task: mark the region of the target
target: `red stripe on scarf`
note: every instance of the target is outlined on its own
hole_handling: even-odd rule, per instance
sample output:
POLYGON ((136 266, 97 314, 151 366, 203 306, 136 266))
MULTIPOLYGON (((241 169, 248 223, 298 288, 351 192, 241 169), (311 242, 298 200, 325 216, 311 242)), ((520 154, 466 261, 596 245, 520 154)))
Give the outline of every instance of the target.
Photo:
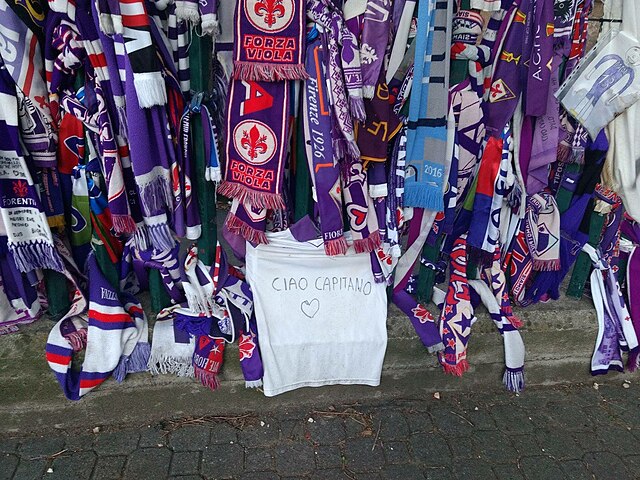
POLYGON ((90 318, 100 321, 109 323, 114 322, 128 322, 133 323, 131 318, 129 314, 125 313, 116 313, 114 314, 104 313, 91 309, 90 309, 88 314, 90 318))
POLYGON ((71 359, 71 355, 67 356, 62 355, 49 352, 48 353, 47 351, 46 356, 47 361, 51 363, 55 363, 61 365, 66 366, 70 363, 71 359))

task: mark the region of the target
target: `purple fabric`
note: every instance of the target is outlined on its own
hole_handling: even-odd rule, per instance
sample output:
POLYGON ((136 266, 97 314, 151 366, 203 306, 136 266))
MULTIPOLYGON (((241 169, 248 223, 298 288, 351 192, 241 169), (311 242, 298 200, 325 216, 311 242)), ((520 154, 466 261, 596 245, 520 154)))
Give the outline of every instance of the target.
POLYGON ((533 37, 526 89, 525 106, 525 115, 542 116, 547 112, 547 103, 539 100, 549 98, 553 92, 550 91, 550 84, 552 73, 550 66, 554 53, 554 26, 554 0, 537 0, 534 5, 533 37))
POLYGON ((391 22, 389 20, 392 6, 390 1, 386 0, 368 0, 366 10, 364 14, 362 35, 361 39, 360 54, 362 74, 362 82, 365 94, 365 98, 373 98, 380 73, 382 68, 389 39, 389 34, 391 22))

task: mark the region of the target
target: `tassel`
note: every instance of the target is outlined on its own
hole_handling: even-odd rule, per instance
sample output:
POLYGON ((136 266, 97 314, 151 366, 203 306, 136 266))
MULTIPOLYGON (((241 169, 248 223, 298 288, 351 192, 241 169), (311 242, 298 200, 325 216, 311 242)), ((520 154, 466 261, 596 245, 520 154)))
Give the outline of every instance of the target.
POLYGON ((148 367, 148 363, 151 351, 151 345, 147 342, 138 342, 128 359, 126 366, 126 373, 132 373, 143 372, 147 371, 148 367))
POLYGON ((72 347, 74 352, 80 352, 86 348, 87 336, 87 329, 84 328, 71 332, 65 335, 64 336, 72 347))
POLYGON ((308 79, 309 76, 305 69, 304 64, 288 65, 255 62, 239 61, 234 61, 233 78, 237 80, 260 81, 300 80, 308 79))
POLYGON ((410 184, 405 184, 404 202, 406 206, 419 207, 439 212, 444 210, 443 192, 441 186, 432 186, 424 184, 419 184, 414 183, 410 184))
POLYGON ((229 212, 226 219, 225 224, 227 228, 230 232, 241 236, 253 244, 267 244, 269 243, 267 238, 265 232, 260 231, 253 228, 244 222, 231 212, 229 212))
POLYGON ((524 322, 514 315, 510 315, 512 316, 507 316, 507 319, 511 325, 517 329, 521 328, 524 324, 524 322))
POLYGON ((555 271, 560 270, 561 266, 560 259, 546 260, 537 259, 533 259, 533 269, 536 271, 555 271))
POLYGON ((119 383, 123 382, 126 376, 126 368, 127 356, 121 356, 119 361, 112 373, 113 378, 119 383))
POLYGON ((450 365, 443 362, 443 368, 445 373, 460 377, 469 370, 469 362, 465 359, 454 365, 450 365))
POLYGON ((8 243, 8 248, 11 253, 18 270, 25 273, 42 268, 54 270, 60 272, 64 272, 64 267, 60 258, 53 245, 40 240, 36 241, 27 241, 27 243, 8 243))
POLYGON ((366 119, 366 113, 365 108, 364 101, 362 97, 354 96, 349 96, 350 111, 353 119, 363 123, 366 119))
POLYGON ((129 215, 113 215, 112 213, 111 218, 114 231, 118 234, 133 234, 136 230, 136 225, 134 219, 129 215))
POLYGON ((348 244, 345 238, 342 235, 341 237, 334 239, 326 241, 324 243, 325 254, 329 256, 343 255, 347 253, 348 248, 348 244))
POLYGON ((149 108, 155 106, 161 106, 167 104, 167 96, 165 82, 160 72, 146 72, 142 73, 134 73, 134 84, 140 107, 143 108, 149 108))
POLYGON ((370 234, 367 238, 355 240, 353 244, 356 253, 372 252, 379 248, 381 244, 381 238, 379 230, 378 230, 370 234))
POLYGON ((363 87, 363 92, 364 98, 368 99, 372 99, 374 97, 375 93, 375 86, 367 85, 363 87))
POLYGON ((245 381, 245 386, 247 389, 252 388, 258 388, 262 387, 263 383, 262 379, 258 379, 260 380, 249 381, 245 381))
POLYGON ((198 368, 195 368, 195 378, 199 380, 202 384, 213 391, 220 387, 220 383, 218 377, 218 375, 198 368))
POLYGON ((257 192, 243 185, 229 182, 225 180, 219 185, 217 190, 218 194, 223 195, 229 198, 233 198, 238 200, 242 203, 247 203, 254 206, 271 210, 282 210, 286 209, 284 201, 280 194, 273 193, 257 192))
POLYGON ((520 391, 524 390, 525 386, 524 372, 523 368, 513 369, 507 367, 504 373, 503 378, 503 383, 508 390, 515 393, 519 393, 520 391))
POLYGON ((215 39, 220 33, 220 28, 218 19, 216 14, 206 14, 201 16, 201 28, 203 33, 211 36, 215 39))

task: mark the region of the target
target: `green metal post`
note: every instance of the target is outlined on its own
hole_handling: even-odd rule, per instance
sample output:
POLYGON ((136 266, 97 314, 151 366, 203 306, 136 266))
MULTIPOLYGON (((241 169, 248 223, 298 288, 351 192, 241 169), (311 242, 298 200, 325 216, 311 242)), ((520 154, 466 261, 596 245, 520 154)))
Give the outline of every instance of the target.
POLYGON ((300 114, 296 120, 294 133, 295 151, 295 173, 295 195, 294 220, 297 221, 311 212, 312 207, 311 194, 311 180, 307 164, 306 151, 303 137, 299 134, 303 126, 303 119, 300 114))
POLYGON ((43 270, 45 286, 48 303, 48 312, 49 316, 52 320, 57 321, 69 310, 70 306, 69 294, 66 277, 59 272, 52 270, 43 270))
MULTIPOLYGON (((590 271, 592 263, 588 254, 581 252, 578 257, 575 263, 567 291, 567 295, 576 298, 581 298, 584 292, 584 288, 590 271)), ((589 238, 588 243, 595 248, 600 243, 601 235, 605 219, 605 215, 596 212, 592 212, 590 220, 589 233, 589 238)))

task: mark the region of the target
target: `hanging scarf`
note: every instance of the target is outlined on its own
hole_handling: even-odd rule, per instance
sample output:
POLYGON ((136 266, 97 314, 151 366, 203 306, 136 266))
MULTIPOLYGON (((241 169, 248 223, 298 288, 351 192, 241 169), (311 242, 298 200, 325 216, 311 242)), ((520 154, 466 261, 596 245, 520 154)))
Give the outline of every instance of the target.
POLYGON ((18 124, 17 101, 15 95, 15 85, 9 75, 4 64, 0 64, 0 95, 3 99, 0 103, 0 164, 0 214, 8 239, 7 246, 12 255, 19 271, 26 272, 40 268, 47 268, 59 271, 63 270, 62 262, 55 249, 52 235, 36 189, 22 154, 18 124))
POLYGON ((363 170, 362 164, 355 163, 350 166, 346 177, 342 181, 342 188, 345 201, 345 207, 354 243, 354 248, 356 253, 371 252, 377 249, 381 243, 381 238, 374 205, 372 200, 368 193, 366 174, 363 170))
POLYGON ((174 311, 177 307, 161 310, 153 327, 153 336, 150 356, 148 363, 148 370, 152 375, 167 374, 174 374, 179 377, 194 377, 194 371, 192 361, 195 349, 195 338, 182 330, 175 327, 174 311))
POLYGON ((233 198, 231 206, 225 222, 225 227, 231 234, 240 236, 247 241, 253 244, 266 244, 268 241, 265 233, 266 225, 267 209, 250 205, 247 203, 242 203, 237 199, 233 198))
POLYGON ((78 400, 113 374, 117 381, 122 381, 128 372, 146 371, 150 348, 148 341, 147 321, 141 306, 135 298, 127 294, 118 294, 104 277, 98 265, 94 255, 89 257, 89 275, 90 279, 88 325, 81 317, 74 317, 71 312, 54 326, 49 335, 46 347, 46 357, 50 367, 54 372, 66 397, 71 400, 78 400), (71 368, 74 349, 70 341, 65 338, 65 333, 77 330, 87 324, 86 347, 82 369, 78 371, 71 368))
POLYGON ((330 113, 324 71, 324 56, 325 52, 319 38, 308 44, 306 61, 305 66, 311 77, 305 82, 303 102, 303 116, 306 154, 310 174, 313 184, 314 194, 319 216, 326 255, 338 255, 346 253, 348 246, 343 234, 342 203, 342 196, 340 182, 340 173, 332 151, 330 113))
POLYGON ((443 309, 440 318, 440 332, 444 346, 444 350, 438 354, 445 373, 460 376, 470 368, 467 359, 467 347, 472 325, 476 320, 471 302, 470 291, 467 281, 466 235, 455 240, 450 257, 450 273, 449 284, 443 309))
POLYGON ((446 164, 450 159, 446 152, 449 68, 451 25, 452 12, 450 2, 438 2, 431 0, 419 3, 418 9, 418 30, 416 36, 415 64, 414 77, 418 80, 412 89, 409 111, 407 150, 407 168, 410 172, 405 179, 405 204, 437 211, 443 210, 443 190, 447 174, 446 164))
POLYGON ((376 87, 378 83, 379 76, 383 66, 387 47, 389 39, 390 27, 391 2, 387 0, 368 0, 366 10, 364 14, 362 33, 362 40, 360 48, 360 55, 362 66, 362 80, 364 97, 369 99, 374 98, 376 87))
POLYGON ((604 374, 611 370, 623 371, 621 348, 632 350, 638 348, 638 339, 632 325, 631 319, 617 282, 610 267, 603 262, 598 252, 591 245, 587 244, 582 248, 590 257, 594 265, 590 278, 592 296, 598 319, 599 329, 595 347, 591 362, 591 371, 592 375, 604 374))
MULTIPOLYGON (((628 216, 626 216, 620 227, 621 232, 624 237, 620 241, 620 251, 627 255, 626 278, 626 286, 627 302, 633 326, 637 337, 640 338, 640 247, 640 225, 628 216)), ((640 365, 640 347, 629 352, 628 367, 630 371, 635 371, 640 365)))
POLYGON ((235 15, 234 67, 233 76, 235 80, 270 81, 304 79, 308 77, 303 64, 303 57, 305 48, 304 15, 305 11, 303 3, 292 0, 238 0, 235 15))
POLYGON ((361 53, 358 49, 358 42, 356 36, 358 32, 352 32, 342 18, 337 12, 333 12, 333 19, 332 28, 340 31, 341 57, 341 65, 344 77, 345 85, 349 98, 349 107, 353 120, 364 121, 365 117, 363 94, 361 59, 360 58, 361 53))
MULTIPOLYGON (((524 99, 526 115, 539 117, 547 113, 547 102, 540 99, 548 99, 552 94, 550 90, 550 81, 552 73, 554 56, 554 0, 537 0, 533 7, 533 16, 531 30, 532 39, 528 58, 523 58, 524 63, 528 63, 528 72, 524 99)), ((555 60, 559 60, 556 56, 555 60)))
MULTIPOLYGON (((180 90, 186 95, 190 90, 190 79, 189 56, 188 50, 190 39, 190 31, 188 22, 178 21, 176 2, 167 6, 167 35, 170 45, 178 80, 180 84, 180 90)), ((214 18, 212 24, 218 20, 214 18)), ((208 1, 211 4, 218 2, 208 1)))
POLYGON ((539 271, 560 269, 560 215, 554 197, 548 193, 543 192, 529 197, 528 201, 525 225, 525 234, 533 262, 533 269, 539 271))
POLYGON ((218 189, 218 193, 258 207, 273 209, 284 209, 284 201, 282 195, 282 185, 289 133, 290 84, 286 81, 276 82, 248 82, 236 80, 232 82, 229 92, 227 123, 226 157, 227 161, 225 178, 218 189))

